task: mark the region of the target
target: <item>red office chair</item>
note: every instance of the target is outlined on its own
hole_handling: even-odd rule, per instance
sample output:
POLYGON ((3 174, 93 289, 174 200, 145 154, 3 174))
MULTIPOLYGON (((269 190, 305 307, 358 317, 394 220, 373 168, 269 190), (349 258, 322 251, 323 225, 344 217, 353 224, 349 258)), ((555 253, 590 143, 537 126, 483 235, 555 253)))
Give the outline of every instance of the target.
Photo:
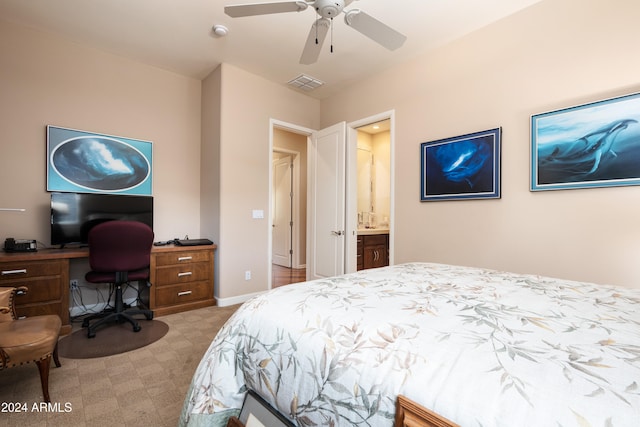
POLYGON ((132 281, 138 281, 149 286, 149 276, 150 254, 154 237, 154 233, 150 227, 140 222, 114 220, 97 225, 91 229, 88 236, 90 271, 85 276, 86 281, 92 283, 111 283, 115 288, 115 308, 98 315, 91 316, 83 321, 83 327, 88 327, 88 338, 94 338, 98 327, 108 322, 117 322, 126 321, 132 324, 134 333, 140 331, 141 327, 133 315, 142 314, 149 320, 153 319, 153 311, 144 309, 125 309, 123 298, 122 286, 132 281), (93 323, 89 322, 96 318, 101 319, 93 323))

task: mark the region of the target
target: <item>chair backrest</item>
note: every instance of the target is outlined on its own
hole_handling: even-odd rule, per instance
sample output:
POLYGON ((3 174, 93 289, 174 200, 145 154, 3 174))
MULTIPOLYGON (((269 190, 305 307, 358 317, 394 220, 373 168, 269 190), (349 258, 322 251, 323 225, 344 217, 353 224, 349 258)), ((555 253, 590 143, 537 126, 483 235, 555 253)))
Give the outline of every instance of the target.
POLYGON ((148 267, 150 263, 150 254, 154 237, 152 229, 142 222, 114 220, 97 225, 90 230, 88 237, 90 266, 93 271, 104 272, 120 272, 138 270, 148 267))

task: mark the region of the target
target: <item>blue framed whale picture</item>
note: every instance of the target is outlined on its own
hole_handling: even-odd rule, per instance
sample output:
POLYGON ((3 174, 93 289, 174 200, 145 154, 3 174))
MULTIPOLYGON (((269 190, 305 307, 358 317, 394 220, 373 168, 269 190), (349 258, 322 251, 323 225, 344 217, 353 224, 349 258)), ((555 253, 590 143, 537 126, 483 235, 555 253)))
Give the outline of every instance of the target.
POLYGON ((636 185, 640 184, 640 94, 632 94, 624 96, 531 116, 531 191, 601 187, 636 185))
POLYGON ((98 193, 133 195, 152 195, 152 142, 64 128, 47 125, 47 191, 98 193))
POLYGON ((500 198, 500 188, 501 128, 487 130, 445 139, 421 143, 421 201, 457 200, 474 199, 500 198))

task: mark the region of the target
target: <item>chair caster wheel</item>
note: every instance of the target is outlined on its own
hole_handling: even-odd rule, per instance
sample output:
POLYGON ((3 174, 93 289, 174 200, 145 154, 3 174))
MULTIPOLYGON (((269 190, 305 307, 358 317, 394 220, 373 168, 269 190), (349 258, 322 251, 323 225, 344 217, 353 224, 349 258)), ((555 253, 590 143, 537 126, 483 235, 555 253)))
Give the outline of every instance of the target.
POLYGON ((136 325, 133 327, 133 331, 135 332, 139 332, 141 329, 142 328, 138 325, 136 325))
POLYGON ((92 331, 88 331, 87 335, 89 339, 90 338, 95 338, 96 334, 96 333, 92 331))
POLYGON ((153 320, 153 313, 149 314, 151 315, 145 315, 146 319, 149 320, 153 320))

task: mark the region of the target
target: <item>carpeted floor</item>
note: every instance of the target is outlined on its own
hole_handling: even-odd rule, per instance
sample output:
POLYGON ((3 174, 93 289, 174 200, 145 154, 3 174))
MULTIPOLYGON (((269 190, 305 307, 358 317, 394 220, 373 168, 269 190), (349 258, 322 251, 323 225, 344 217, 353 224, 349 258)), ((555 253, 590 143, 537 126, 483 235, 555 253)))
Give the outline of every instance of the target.
POLYGON ((49 388, 53 412, 37 412, 33 408, 41 403, 42 395, 37 365, 29 365, 0 371, 0 404, 17 403, 27 408, 27 413, 0 413, 0 426, 97 426, 176 426, 186 391, 200 359, 219 329, 239 306, 225 307, 210 307, 156 318, 169 325, 169 331, 163 338, 145 347, 117 355, 91 359, 68 359, 60 356, 61 367, 57 368, 52 364, 49 382, 49 388))

